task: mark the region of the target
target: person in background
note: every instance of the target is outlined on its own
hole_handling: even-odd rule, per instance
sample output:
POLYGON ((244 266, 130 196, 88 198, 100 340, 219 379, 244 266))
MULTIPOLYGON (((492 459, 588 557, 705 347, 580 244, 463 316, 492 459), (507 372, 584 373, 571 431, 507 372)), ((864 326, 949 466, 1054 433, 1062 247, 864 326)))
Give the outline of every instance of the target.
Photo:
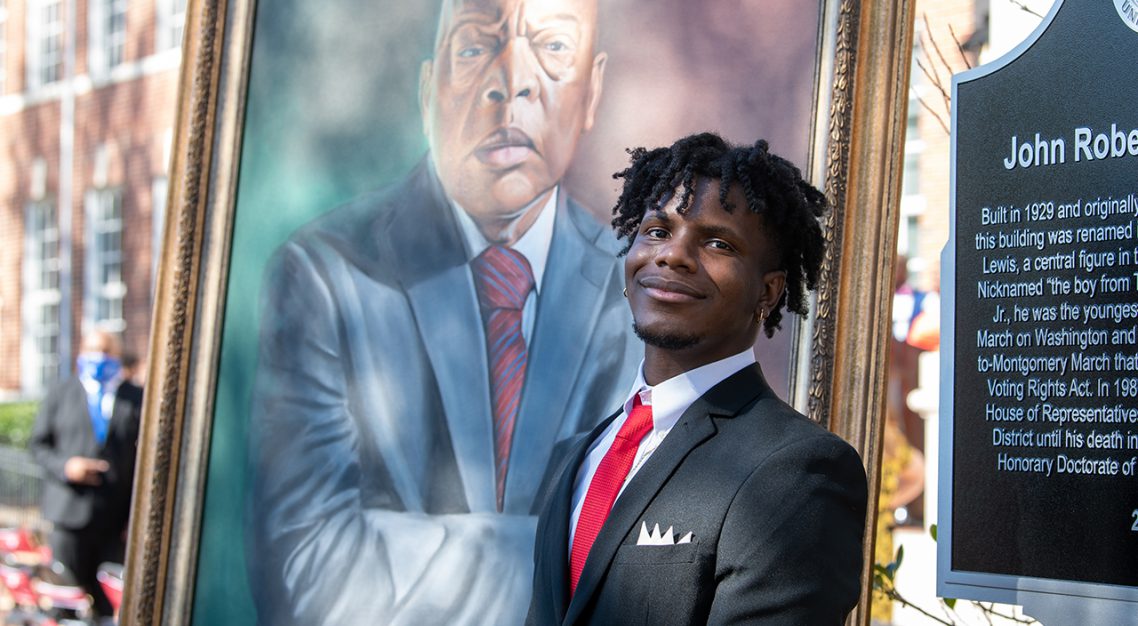
POLYGON ((142 389, 123 380, 120 343, 116 336, 97 329, 83 337, 75 375, 61 382, 47 393, 35 420, 29 443, 32 454, 44 471, 43 516, 53 524, 49 542, 54 558, 64 565, 93 599, 94 612, 100 623, 113 623, 113 609, 96 580, 97 567, 103 562, 123 562, 140 419, 142 389))
POLYGON ((124 352, 122 358, 122 377, 123 382, 128 383, 140 388, 144 387, 146 372, 145 370, 146 364, 136 353, 130 352, 124 352))

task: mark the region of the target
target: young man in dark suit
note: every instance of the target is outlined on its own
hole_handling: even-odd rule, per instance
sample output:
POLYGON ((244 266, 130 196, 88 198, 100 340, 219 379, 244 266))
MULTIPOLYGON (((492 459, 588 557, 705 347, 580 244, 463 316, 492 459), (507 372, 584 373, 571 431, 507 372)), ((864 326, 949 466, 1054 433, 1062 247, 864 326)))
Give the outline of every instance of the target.
POLYGON ((54 524, 49 542, 55 559, 64 564, 94 600, 94 611, 97 617, 109 621, 114 611, 96 579, 97 567, 104 561, 123 563, 125 548, 125 534, 129 514, 143 390, 122 378, 119 342, 115 336, 103 331, 94 331, 83 337, 76 375, 62 382, 45 396, 32 430, 29 447, 44 471, 43 516, 54 524))
POLYGON ((826 201, 789 162, 769 153, 766 142, 735 148, 712 133, 683 138, 668 148, 633 151, 613 224, 629 243, 624 280, 637 334, 645 344, 643 365, 622 409, 576 443, 551 483, 536 535, 534 592, 528 624, 840 624, 858 600, 867 487, 864 469, 854 449, 774 396, 755 361, 753 346, 761 329, 770 336, 781 320, 781 308, 806 314, 806 292, 817 280, 824 244, 818 221, 826 201))

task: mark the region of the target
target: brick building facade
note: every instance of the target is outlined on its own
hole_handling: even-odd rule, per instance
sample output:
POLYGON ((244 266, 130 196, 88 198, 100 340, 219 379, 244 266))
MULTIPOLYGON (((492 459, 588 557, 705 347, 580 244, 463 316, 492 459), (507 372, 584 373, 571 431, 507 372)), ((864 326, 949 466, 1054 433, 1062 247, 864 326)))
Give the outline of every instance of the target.
POLYGON ((144 356, 148 343, 154 276, 166 198, 167 174, 186 0, 0 0, 0 337, 0 395, 36 398, 46 384, 70 371, 82 333, 97 326, 122 333, 125 351, 144 356))

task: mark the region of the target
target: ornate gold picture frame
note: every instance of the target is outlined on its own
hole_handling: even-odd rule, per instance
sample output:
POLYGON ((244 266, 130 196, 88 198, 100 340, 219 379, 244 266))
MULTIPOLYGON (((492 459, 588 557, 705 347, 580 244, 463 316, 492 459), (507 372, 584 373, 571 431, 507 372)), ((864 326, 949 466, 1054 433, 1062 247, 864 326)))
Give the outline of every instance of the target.
MULTIPOLYGON (((249 136, 261 118, 257 81, 269 64, 254 52, 273 37, 261 30, 298 12, 298 3, 243 0, 189 0, 167 222, 151 342, 151 364, 131 525, 123 624, 246 623, 251 616, 247 572, 209 556, 224 550, 243 552, 246 531, 218 517, 218 507, 233 509, 245 486, 228 483, 216 459, 239 465, 246 443, 218 426, 217 409, 224 404, 229 419, 245 399, 233 400, 230 385, 252 386, 256 356, 234 362, 224 354, 236 296, 255 302, 258 289, 245 281, 261 272, 237 266, 251 246, 242 217, 250 213, 242 185, 255 178, 249 136)), ((824 0, 809 8, 808 33, 787 36, 774 48, 813 50, 798 88, 769 79, 758 88, 739 69, 711 87, 722 92, 738 78, 741 92, 732 109, 706 118, 680 116, 700 109, 683 100, 699 91, 699 83, 677 83, 677 76, 700 76, 706 62, 668 74, 668 59, 682 69, 681 56, 665 57, 652 67, 615 43, 608 60, 606 96, 625 107, 599 106, 596 123, 578 152, 603 155, 595 171, 580 165, 566 173, 565 183, 592 205, 603 204, 609 181, 595 172, 619 170, 625 160, 620 142, 659 143, 713 125, 734 141, 754 140, 739 133, 779 133, 777 124, 751 122, 738 111, 753 110, 755 119, 784 111, 805 120, 798 145, 771 147, 795 159, 835 205, 824 226, 829 246, 813 317, 784 331, 789 361, 783 390, 794 405, 851 442, 863 454, 874 497, 880 463, 884 381, 912 32, 912 1, 824 0), (667 105, 659 93, 671 93, 680 103, 659 137, 625 131, 639 115, 667 105), (808 101, 778 100, 790 93, 812 93, 808 101), (718 120, 715 115, 736 115, 740 122, 718 120), (628 103, 636 93, 648 94, 641 103, 628 103)), ((757 22, 743 19, 756 10, 737 2, 661 3, 686 8, 687 13, 643 18, 660 42, 653 52, 689 48, 712 59, 738 34, 757 22), (701 47, 680 36, 698 17, 736 29, 701 47), (658 24, 675 24, 672 33, 658 24)), ((349 64, 382 72, 388 48, 378 45, 373 58, 349 58, 341 53, 309 58, 299 85, 349 64)), ((426 2, 414 20, 392 12, 387 32, 428 32, 423 56, 429 56, 433 27, 417 17, 436 14, 438 2, 426 2)), ((605 19, 631 20, 643 10, 633 1, 601 3, 601 41, 605 41, 605 19)), ((850 621, 867 625, 873 549, 871 533, 867 534, 862 606, 850 621)), ((302 35, 310 30, 326 32, 329 24, 302 21, 280 36, 303 47, 302 35)), ((746 50, 759 45, 740 35, 736 50, 723 64, 746 63, 746 50)), ((274 77, 287 75, 295 62, 278 50, 274 77)), ((346 190, 331 194, 338 204, 360 192, 348 174, 346 190)), ((333 2, 320 3, 323 12, 351 22, 351 12, 332 10, 333 2)), ((333 162, 353 139, 329 149, 333 162)), ((417 96, 400 95, 414 113, 417 96)), ((866 527, 873 528, 876 513, 871 505, 866 527)), ((784 3, 801 13, 798 2, 784 3)), ((398 97, 383 106, 400 106, 398 97)), ((362 44, 345 38, 344 46, 362 44)), ((255 347, 256 336, 243 337, 255 347)), ((371 3, 394 7, 405 3, 371 3)))

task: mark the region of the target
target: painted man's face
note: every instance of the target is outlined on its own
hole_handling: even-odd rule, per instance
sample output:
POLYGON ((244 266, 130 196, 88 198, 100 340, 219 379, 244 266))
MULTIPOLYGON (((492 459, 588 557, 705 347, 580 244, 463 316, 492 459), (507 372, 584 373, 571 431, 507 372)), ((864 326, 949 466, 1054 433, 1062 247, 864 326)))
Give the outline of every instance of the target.
POLYGON ((595 0, 449 0, 444 5, 434 59, 423 64, 420 87, 423 122, 438 175, 446 192, 478 221, 509 219, 522 213, 534 200, 545 198, 567 170, 581 135, 591 128, 602 85, 605 54, 594 54, 597 8, 595 0))

